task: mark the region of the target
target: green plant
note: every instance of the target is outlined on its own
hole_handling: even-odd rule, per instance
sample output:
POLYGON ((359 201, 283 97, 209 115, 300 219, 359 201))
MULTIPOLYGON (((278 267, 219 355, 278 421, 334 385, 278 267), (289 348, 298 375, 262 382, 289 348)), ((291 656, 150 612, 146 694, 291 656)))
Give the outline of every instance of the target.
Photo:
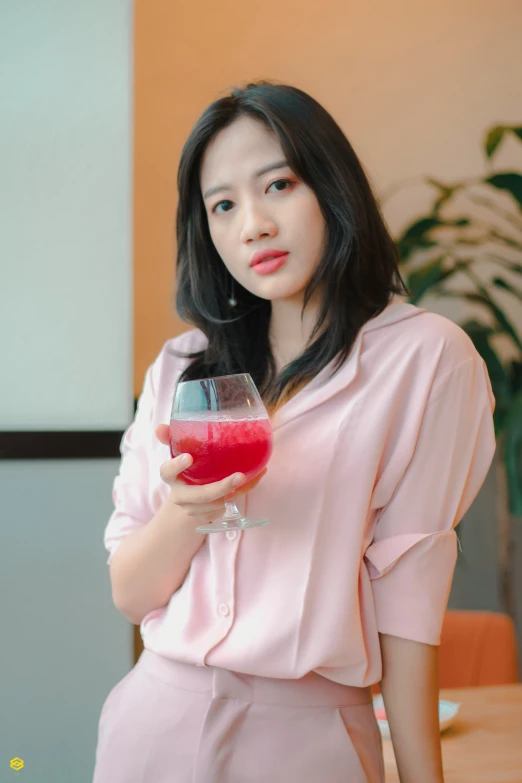
POLYGON ((522 174, 512 171, 493 172, 492 161, 505 137, 510 136, 522 143, 522 127, 495 126, 487 132, 483 147, 490 172, 486 176, 445 184, 429 177, 421 179, 431 190, 431 206, 427 213, 414 220, 396 240, 405 280, 410 290, 412 303, 419 304, 425 297, 452 298, 475 312, 458 323, 469 336, 486 363, 496 400, 494 417, 500 468, 497 474, 500 483, 499 534, 499 562, 504 609, 514 617, 513 560, 513 519, 522 516, 522 339, 501 304, 507 298, 518 305, 522 300, 522 174))

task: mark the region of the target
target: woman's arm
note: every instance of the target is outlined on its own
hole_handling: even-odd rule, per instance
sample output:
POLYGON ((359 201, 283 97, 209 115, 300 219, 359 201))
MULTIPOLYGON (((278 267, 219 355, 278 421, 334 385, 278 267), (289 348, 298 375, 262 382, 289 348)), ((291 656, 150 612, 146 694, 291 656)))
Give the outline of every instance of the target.
POLYGON ((438 711, 439 692, 438 675, 438 647, 381 633, 380 640, 383 663, 383 674, 381 689, 401 783, 444 783, 438 711))
POLYGON ((112 558, 110 565, 110 572, 113 601, 116 607, 131 623, 139 625, 148 612, 154 609, 165 606, 184 580, 194 556, 204 542, 204 536, 195 533, 194 518, 186 514, 168 497, 156 515, 149 523, 127 535, 112 558))
MULTIPOLYGON (((161 508, 149 522, 128 534, 121 542, 110 561, 110 572, 113 601, 117 609, 132 623, 139 624, 150 611, 167 605, 175 591, 181 586, 189 570, 193 558, 205 541, 205 536, 194 531, 200 521, 208 522, 220 515, 224 507, 224 499, 238 485, 233 481, 237 477, 244 483, 245 477, 241 474, 235 474, 218 482, 203 486, 187 486, 178 480, 179 474, 191 464, 191 458, 185 464, 181 455, 162 464, 159 474, 171 489, 161 508)), ((236 490, 236 498, 245 494, 255 487, 266 473, 266 468, 259 475, 236 490)), ((161 442, 168 446, 169 440, 169 425, 159 425, 155 432, 161 442)))

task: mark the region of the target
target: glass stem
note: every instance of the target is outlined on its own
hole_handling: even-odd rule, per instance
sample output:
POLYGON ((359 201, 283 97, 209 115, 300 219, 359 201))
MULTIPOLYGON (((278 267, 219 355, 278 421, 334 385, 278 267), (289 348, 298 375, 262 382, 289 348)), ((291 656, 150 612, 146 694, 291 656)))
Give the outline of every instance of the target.
POLYGON ((225 501, 225 513, 222 519, 224 526, 226 526, 227 522, 235 522, 241 520, 241 515, 234 500, 235 493, 233 492, 226 496, 225 501))

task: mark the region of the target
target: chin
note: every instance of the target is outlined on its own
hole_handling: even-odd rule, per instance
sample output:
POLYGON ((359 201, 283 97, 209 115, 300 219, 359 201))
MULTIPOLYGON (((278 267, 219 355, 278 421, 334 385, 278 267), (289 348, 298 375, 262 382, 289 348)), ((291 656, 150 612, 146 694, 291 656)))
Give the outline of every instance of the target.
POLYGON ((294 289, 287 291, 261 292, 254 292, 256 296, 262 299, 273 302, 297 300, 302 301, 304 297, 304 290, 297 290, 294 289))
POLYGON ((290 285, 289 281, 277 280, 275 278, 260 286, 253 286, 249 289, 255 296, 270 301, 280 301, 296 299, 303 300, 307 283, 298 282, 290 285))

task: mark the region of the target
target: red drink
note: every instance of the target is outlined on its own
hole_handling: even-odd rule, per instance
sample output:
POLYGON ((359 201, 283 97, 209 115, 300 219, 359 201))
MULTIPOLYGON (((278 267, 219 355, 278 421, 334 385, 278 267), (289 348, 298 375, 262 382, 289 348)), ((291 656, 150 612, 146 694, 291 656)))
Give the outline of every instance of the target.
POLYGON ((219 481, 237 472, 245 474, 248 481, 252 479, 267 465, 272 449, 272 432, 269 418, 236 418, 214 415, 190 420, 170 419, 170 446, 172 458, 187 452, 193 457, 193 464, 179 476, 188 484, 205 484, 219 481))

